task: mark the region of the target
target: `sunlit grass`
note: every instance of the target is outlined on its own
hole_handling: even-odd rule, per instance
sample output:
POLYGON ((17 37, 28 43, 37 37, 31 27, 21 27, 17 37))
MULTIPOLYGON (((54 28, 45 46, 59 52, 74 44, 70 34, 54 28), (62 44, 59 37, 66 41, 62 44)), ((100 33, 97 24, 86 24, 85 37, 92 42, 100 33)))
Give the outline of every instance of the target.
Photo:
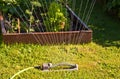
POLYGON ((0 47, 0 59, 1 57, 0 65, 1 69, 0 70, 1 79, 7 79, 20 70, 24 69, 25 68, 33 66, 40 65, 43 63, 47 63, 49 62, 55 64, 55 63, 66 62, 77 64, 79 65, 79 70, 77 71, 68 71, 46 72, 42 72, 38 70, 33 69, 25 72, 16 77, 16 79, 20 78, 21 79, 44 79, 69 79, 92 78, 105 78, 103 77, 110 78, 119 78, 120 76, 120 69, 119 71, 120 65, 120 48, 114 47, 116 46, 110 47, 103 47, 94 43, 88 43, 90 44, 76 45, 64 45, 50 46, 30 45, 21 44, 9 45, 8 46, 3 44, 0 47))

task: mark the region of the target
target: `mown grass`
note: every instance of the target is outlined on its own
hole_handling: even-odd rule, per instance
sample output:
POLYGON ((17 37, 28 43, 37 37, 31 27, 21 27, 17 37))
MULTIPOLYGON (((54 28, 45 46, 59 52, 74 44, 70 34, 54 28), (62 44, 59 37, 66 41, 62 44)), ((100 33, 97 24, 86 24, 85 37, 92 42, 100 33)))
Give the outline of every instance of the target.
POLYGON ((0 73, 1 79, 7 79, 20 70, 21 70, 28 67, 39 65, 46 62, 50 62, 54 64, 54 63, 65 62, 74 63, 79 65, 79 70, 77 71, 70 71, 44 72, 38 71, 40 70, 33 69, 23 73, 16 77, 15 79, 56 79, 87 79, 92 78, 90 79, 99 78, 103 79, 114 78, 120 78, 120 69, 119 71, 120 65, 120 48, 114 47, 116 46, 107 47, 103 47, 97 44, 93 43, 88 43, 90 44, 76 45, 68 45, 50 46, 31 45, 17 44, 8 46, 3 44, 0 47, 0 59, 1 57, 0 66, 0 73))
POLYGON ((33 69, 25 72, 14 78, 17 79, 119 79, 120 77, 120 34, 119 36, 120 25, 119 21, 112 18, 111 18, 102 11, 101 9, 102 8, 97 6, 93 11, 89 24, 90 26, 93 30, 93 42, 92 42, 88 44, 74 45, 66 45, 46 46, 37 45, 29 44, 16 44, 8 45, 1 43, 0 46, 0 79, 9 79, 12 75, 21 70, 25 68, 33 66, 40 65, 43 63, 50 62, 54 64, 57 63, 61 62, 65 62, 74 63, 79 65, 79 70, 77 71, 60 71, 54 72, 56 71, 50 72, 42 72, 39 70, 33 69))
POLYGON ((77 63, 79 65, 79 69, 78 71, 68 72, 41 72, 38 70, 31 70, 24 73, 17 77, 19 79, 18 77, 20 77, 22 79, 69 79, 92 78, 102 78, 100 79, 107 78, 119 78, 120 76, 120 69, 119 71, 120 65, 120 48, 116 47, 117 46, 104 47, 100 45, 93 43, 82 45, 69 45, 53 46, 49 46, 31 45, 18 44, 14 45, 7 45, 9 46, 2 44, 0 47, 0 59, 1 57, 0 66, 0 73, 1 79, 7 79, 20 70, 30 66, 35 66, 43 63, 46 62, 56 63, 63 62, 77 63))

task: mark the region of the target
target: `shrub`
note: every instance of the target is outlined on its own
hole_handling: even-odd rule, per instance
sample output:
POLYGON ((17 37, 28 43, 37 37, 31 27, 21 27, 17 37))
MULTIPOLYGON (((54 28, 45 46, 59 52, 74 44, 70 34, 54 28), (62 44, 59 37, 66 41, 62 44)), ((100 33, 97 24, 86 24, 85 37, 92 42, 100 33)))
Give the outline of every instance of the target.
POLYGON ((68 17, 67 19, 68 15, 66 8, 62 6, 62 5, 58 3, 53 1, 50 5, 48 10, 47 13, 46 17, 44 21, 44 25, 46 26, 46 30, 49 31, 58 32, 56 31, 67 30, 69 29, 69 21, 68 17))

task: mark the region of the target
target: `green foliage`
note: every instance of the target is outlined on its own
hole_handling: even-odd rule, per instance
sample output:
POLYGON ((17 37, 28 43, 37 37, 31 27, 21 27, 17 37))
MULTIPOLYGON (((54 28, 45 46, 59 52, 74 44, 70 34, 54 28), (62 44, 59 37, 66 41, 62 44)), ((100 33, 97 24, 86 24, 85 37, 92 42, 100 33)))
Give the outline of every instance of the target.
POLYGON ((53 1, 50 5, 47 13, 46 19, 44 20, 44 24, 46 27, 47 31, 55 31, 53 32, 64 30, 68 30, 69 26, 69 21, 67 11, 61 4, 57 4, 59 3, 53 1))
POLYGON ((107 2, 107 6, 109 10, 110 9, 117 6, 120 6, 120 0, 110 0, 107 2))
POLYGON ((119 19, 120 17, 120 0, 109 0, 107 3, 107 10, 112 12, 117 16, 118 16, 119 19))
MULTIPOLYGON (((45 19, 44 24, 46 27, 47 31, 58 31, 65 30, 65 31, 69 29, 69 22, 67 10, 59 3, 58 4, 55 0, 49 1, 45 2, 47 1, 39 0, 40 1, 36 0, 3 0, 1 1, 0 2, 0 8, 2 9, 0 9, 3 13, 4 17, 8 16, 10 22, 11 18, 13 20, 16 18, 18 18, 23 21, 26 22, 26 27, 28 27, 28 31, 29 33, 31 29, 33 30, 32 24, 34 24, 38 19, 35 18, 35 12, 37 9, 37 8, 42 6, 44 9, 44 10, 48 8, 45 6, 50 6, 48 10, 47 15, 45 19), (54 3, 51 3, 52 2, 54 3)), ((15 23, 12 23, 10 24, 15 25, 13 28, 14 29, 15 26, 15 30, 16 28, 16 22, 17 21, 13 21, 11 22, 15 22, 15 23)), ((65 0, 61 0, 62 2, 65 0)), ((37 15, 38 16, 39 16, 38 12, 37 15)), ((15 31, 13 30, 10 32, 15 31)))
POLYGON ((41 4, 37 1, 32 1, 30 2, 31 4, 31 8, 30 9, 26 9, 25 13, 28 14, 29 18, 29 25, 30 23, 28 30, 28 32, 33 31, 35 30, 33 29, 32 29, 31 25, 33 25, 31 24, 35 22, 35 19, 33 15, 33 11, 34 11, 36 7, 41 7, 41 4))
MULTIPOLYGON (((28 30, 29 33, 31 29, 34 30, 31 28, 31 24, 35 22, 37 20, 35 20, 33 15, 34 13, 32 12, 34 12, 36 8, 41 7, 41 5, 39 1, 37 0, 1 0, 0 3, 0 10, 3 14, 4 17, 8 17, 9 21, 12 19, 13 20, 16 18, 22 19, 22 21, 26 22, 26 27, 29 27, 28 30), (29 22, 29 23, 25 21, 28 20, 29 22)), ((15 30, 16 29, 16 25, 16 21, 11 21, 14 22, 15 22, 15 23, 10 23, 14 25, 15 25, 13 28, 14 29, 15 26, 15 30)), ((15 31, 13 30, 10 32, 15 31)))
POLYGON ((37 7, 41 7, 41 4, 37 1, 31 1, 31 3, 32 5, 37 7))
POLYGON ((12 27, 12 30, 9 31, 13 33, 18 29, 17 26, 17 19, 13 18, 12 21, 12 25, 11 23, 12 27))
POLYGON ((1 0, 0 3, 0 11, 4 13, 3 14, 7 13, 8 11, 12 11, 13 10, 13 6, 12 8, 10 4, 15 4, 17 2, 15 2, 11 0, 12 1, 8 0, 1 0))

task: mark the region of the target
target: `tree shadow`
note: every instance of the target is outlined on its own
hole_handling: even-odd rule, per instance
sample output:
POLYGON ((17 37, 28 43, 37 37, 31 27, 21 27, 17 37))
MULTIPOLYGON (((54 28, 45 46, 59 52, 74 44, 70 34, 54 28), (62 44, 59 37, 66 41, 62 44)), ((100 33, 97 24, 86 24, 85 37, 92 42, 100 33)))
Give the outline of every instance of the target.
POLYGON ((103 46, 113 46, 120 47, 120 20, 106 14, 101 7, 97 6, 96 5, 91 16, 91 18, 89 24, 91 25, 89 25, 93 31, 93 41, 97 43, 98 44, 102 45, 103 46))

